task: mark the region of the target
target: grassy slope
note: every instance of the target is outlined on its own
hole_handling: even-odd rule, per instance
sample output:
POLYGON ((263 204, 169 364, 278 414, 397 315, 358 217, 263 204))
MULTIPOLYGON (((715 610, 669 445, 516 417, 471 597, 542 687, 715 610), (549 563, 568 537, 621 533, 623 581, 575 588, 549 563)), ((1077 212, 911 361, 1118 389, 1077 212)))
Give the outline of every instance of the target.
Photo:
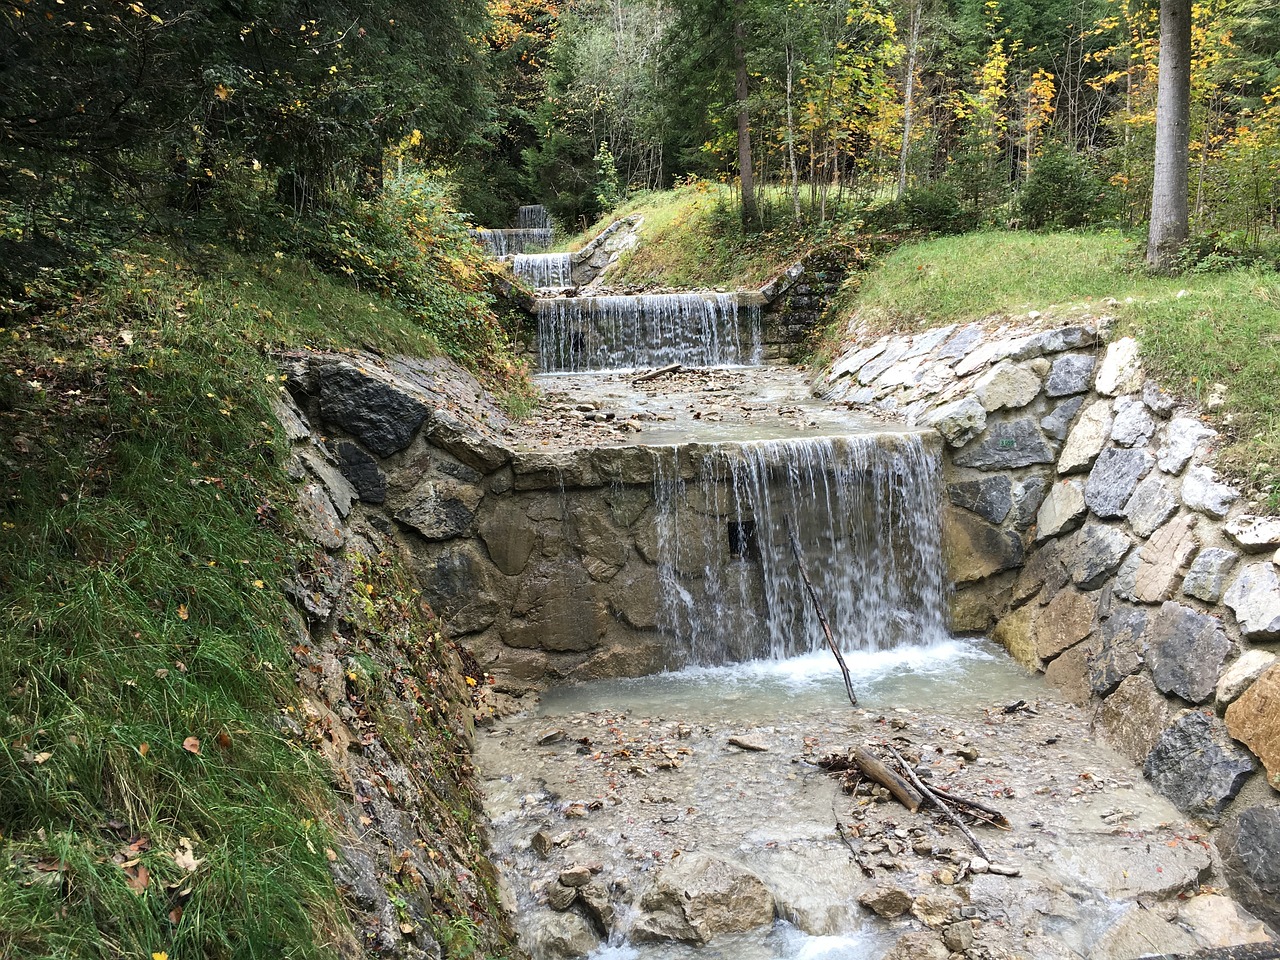
MULTIPOLYGON (((565 241, 563 249, 578 249, 612 221, 634 213, 644 217, 640 243, 622 256, 607 278, 611 286, 690 289, 758 287, 817 246, 851 242, 852 236, 843 225, 831 222, 824 228, 794 228, 787 211, 775 209, 765 230, 747 235, 742 230, 735 201, 728 188, 704 181, 671 190, 639 194, 584 234, 565 241)), ((784 199, 780 192, 774 199, 773 208, 784 199)))
POLYGON ((6 703, 0 714, 0 957, 325 957, 350 936, 326 863, 328 784, 312 751, 278 731, 277 714, 296 698, 285 626, 288 607, 281 586, 295 549, 286 508, 293 495, 281 468, 285 447, 268 405, 281 380, 267 350, 297 346, 357 347, 433 354, 438 342, 416 313, 320 273, 305 261, 282 255, 258 262, 217 250, 203 250, 199 267, 165 247, 116 251, 97 266, 93 281, 37 295, 0 316, 0 680, 6 703))
POLYGON ((1190 274, 1175 278, 1152 277, 1137 264, 1132 239, 1115 233, 1041 234, 992 231, 932 240, 899 248, 864 279, 855 304, 858 320, 870 330, 914 328, 1033 310, 1046 313, 1082 303, 1118 316, 1121 332, 1137 337, 1148 366, 1166 388, 1183 397, 1201 400, 1215 383, 1227 385, 1227 402, 1215 417, 1230 441, 1224 453, 1240 479, 1269 497, 1273 510, 1277 505, 1280 457, 1280 395, 1275 388, 1276 371, 1280 370, 1280 275, 1271 269, 1247 268, 1190 274), (1121 301, 1113 307, 1102 303, 1107 297, 1121 301))

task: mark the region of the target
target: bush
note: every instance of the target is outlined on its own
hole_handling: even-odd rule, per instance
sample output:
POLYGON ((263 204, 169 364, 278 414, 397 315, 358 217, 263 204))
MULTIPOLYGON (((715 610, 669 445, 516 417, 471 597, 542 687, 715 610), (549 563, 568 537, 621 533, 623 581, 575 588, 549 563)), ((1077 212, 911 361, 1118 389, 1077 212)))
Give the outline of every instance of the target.
POLYGON ((1016 208, 1023 225, 1033 229, 1050 228, 1073 228, 1108 218, 1106 189, 1079 154, 1061 144, 1050 143, 1036 161, 1018 197, 1016 208))
POLYGON ((945 234, 956 234, 965 232, 977 226, 977 218, 963 207, 959 194, 950 183, 938 182, 911 189, 905 192, 899 202, 904 224, 910 227, 945 234))

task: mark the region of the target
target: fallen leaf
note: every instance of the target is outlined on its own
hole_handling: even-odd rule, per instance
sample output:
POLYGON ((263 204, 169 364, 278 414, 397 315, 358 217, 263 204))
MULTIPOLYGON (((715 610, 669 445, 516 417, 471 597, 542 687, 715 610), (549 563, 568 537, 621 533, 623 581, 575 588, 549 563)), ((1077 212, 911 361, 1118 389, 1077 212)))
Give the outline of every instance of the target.
POLYGON ((171 922, 176 925, 179 923, 183 914, 183 907, 179 905, 171 909, 168 915, 171 922))
POLYGON ((145 742, 138 745, 138 751, 140 755, 145 757, 149 752, 149 743, 145 742))
POLYGON ((189 736, 184 740, 182 745, 184 749, 193 754, 199 755, 201 743, 200 739, 194 736, 189 736))
POLYGON ((225 731, 218 733, 216 740, 219 747, 225 750, 230 748, 232 742, 230 736, 225 731))
POLYGON ((189 619, 189 612, 186 604, 180 604, 178 610, 178 616, 181 620, 186 621, 189 619))
POLYGON ((150 873, 147 867, 141 864, 136 865, 125 869, 126 881, 130 889, 136 894, 140 895, 145 891, 150 881, 150 873))
POLYGON ((175 864, 188 873, 194 873, 204 860, 196 858, 190 840, 184 837, 180 839, 179 844, 172 854, 175 864))
POLYGON ((35 754, 32 759, 35 764, 41 765, 51 759, 53 754, 50 752, 40 752, 42 753, 35 754))
POLYGON ((169 673, 168 669, 164 668, 160 668, 155 671, 155 677, 162 680, 168 677, 169 673))

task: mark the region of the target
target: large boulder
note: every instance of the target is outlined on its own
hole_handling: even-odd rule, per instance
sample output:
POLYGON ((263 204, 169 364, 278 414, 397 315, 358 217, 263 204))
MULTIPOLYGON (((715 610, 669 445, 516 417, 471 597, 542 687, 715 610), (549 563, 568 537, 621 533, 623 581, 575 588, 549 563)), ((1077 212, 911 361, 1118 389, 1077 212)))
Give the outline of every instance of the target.
POLYGON ((1066 439, 1073 420, 1085 402, 1085 396, 1076 396, 1059 403, 1045 416, 1040 421, 1041 428, 1047 435, 1060 442, 1066 439))
POLYGON ((1011 531, 1005 531, 970 512, 949 506, 944 509, 943 526, 944 559, 951 582, 961 584, 980 580, 999 572, 1019 566, 1024 559, 1024 549, 1021 537, 1011 531))
POLYGON ((1142 764, 1155 745, 1163 730, 1172 718, 1173 710, 1167 698, 1160 693, 1146 673, 1136 673, 1123 680, 1115 691, 1105 699, 1099 712, 1099 724, 1107 738, 1117 750, 1136 764, 1142 764))
POLYGON ((1127 599, 1148 603, 1158 603, 1168 599, 1172 596, 1181 572, 1198 547, 1193 532, 1197 519, 1194 514, 1185 514, 1167 523, 1153 534, 1147 542, 1132 552, 1121 567, 1116 579, 1116 593, 1127 599))
POLYGON ((1074 531, 1082 524, 1087 513, 1083 483, 1075 479, 1067 479, 1053 485, 1038 511, 1036 527, 1036 540, 1040 541, 1074 531))
POLYGON ((1275 564, 1269 561, 1249 563, 1242 567, 1224 597, 1224 601, 1234 612, 1243 634, 1249 639, 1264 640, 1280 637, 1280 581, 1275 564))
POLYGON ((1138 672, 1143 667, 1142 642, 1149 620, 1148 609, 1115 601, 1104 619, 1099 623, 1096 633, 1096 651, 1090 663, 1089 681, 1092 692, 1099 696, 1108 696, 1128 677, 1138 672))
POLYGON ((1154 458, 1144 450, 1109 447, 1099 454, 1089 475, 1085 491, 1086 502, 1093 513, 1102 518, 1115 518, 1123 516, 1138 483, 1154 466, 1154 458))
POLYGON ((1172 601, 1166 601, 1147 629, 1145 655, 1156 685, 1162 692, 1175 694, 1192 703, 1202 703, 1213 695, 1223 664, 1231 646, 1218 620, 1172 601))
POLYGON ((1026 367, 1005 361, 998 364, 978 378, 973 388, 974 394, 988 413, 1003 409, 1016 409, 1026 406, 1038 395, 1041 385, 1040 377, 1026 367))
POLYGON ((1272 666, 1263 673, 1227 708, 1225 716, 1227 728, 1232 737, 1248 746, 1264 764, 1270 784, 1280 791, 1280 666, 1272 666))
POLYGON ((1222 859, 1225 875, 1235 896, 1258 917, 1280 931, 1280 808, 1272 806, 1255 806, 1246 810, 1234 821, 1226 825, 1215 838, 1222 859))
POLYGON ((1180 502, 1175 490, 1164 481, 1159 473, 1151 473, 1137 485, 1123 511, 1135 533, 1142 537, 1148 537, 1170 519, 1178 509, 1180 502))
POLYGON ((1112 427, 1112 402, 1104 399, 1093 402, 1080 415, 1068 436, 1057 463, 1058 472, 1065 475, 1089 469, 1103 449, 1112 427))
POLYGON ((1044 607, 1036 618, 1032 631, 1037 657, 1043 660, 1050 660, 1089 635, 1092 630, 1098 607, 1098 593, 1084 593, 1068 586, 1055 595, 1048 605, 1044 607))
POLYGON ((1088 392, 1091 378, 1096 364, 1096 358, 1089 354, 1066 354, 1054 359, 1046 385, 1046 394, 1050 397, 1060 397, 1088 392))
POLYGON ((1224 527, 1225 535, 1248 553, 1256 553, 1271 552, 1280 546, 1280 518, 1248 515, 1241 515, 1227 522, 1224 527))
POLYGON ((1104 357, 1095 381, 1095 388, 1097 392, 1106 396, 1115 396, 1141 390, 1143 378, 1137 341, 1130 337, 1124 337, 1110 344, 1104 357))
POLYGON ((342 360, 321 364, 317 372, 320 414, 324 422, 341 428, 356 437, 368 449, 379 457, 387 457, 407 447, 417 431, 432 413, 424 402, 399 387, 390 374, 370 368, 359 368, 342 360))
POLYGON ((695 852, 683 854, 657 874, 651 887, 642 895, 639 905, 641 913, 635 920, 631 932, 631 940, 642 943, 669 940, 705 945, 721 934, 745 932, 773 921, 775 912, 773 897, 761 879, 748 869, 727 859, 695 852))
POLYGON ((992 523, 998 524, 1003 522, 1009 514, 1013 506, 1012 485, 1010 478, 1006 475, 997 475, 974 480, 959 481, 948 485, 947 492, 951 503, 977 514, 992 523))
POLYGON ((1054 462, 1054 452, 1038 429, 1036 419, 1027 417, 1017 419, 989 423, 980 439, 954 455, 953 460, 954 465, 994 471, 1054 462))
POLYGON ((1115 414, 1111 436, 1113 441, 1123 447, 1132 447, 1145 444, 1155 431, 1155 422, 1143 401, 1134 395, 1118 398, 1114 407, 1115 414))
POLYGON ((1097 589, 1120 565, 1133 543, 1122 529, 1090 522, 1073 535, 1064 551, 1063 560, 1073 582, 1083 590, 1097 589))
POLYGON ((1255 761, 1251 754, 1232 739, 1224 723, 1215 714, 1192 710, 1185 713, 1162 732, 1143 765, 1144 774, 1160 792, 1185 813, 1215 822, 1255 770, 1255 761))
POLYGON ((1233 551, 1215 547, 1200 550, 1183 580, 1182 589, 1184 594, 1211 604, 1216 604, 1221 600, 1227 577, 1239 558, 1233 551))
POLYGON ((947 441, 952 447, 961 447, 982 432, 986 424, 986 411, 975 397, 971 395, 938 407, 924 418, 923 425, 934 427, 947 441))

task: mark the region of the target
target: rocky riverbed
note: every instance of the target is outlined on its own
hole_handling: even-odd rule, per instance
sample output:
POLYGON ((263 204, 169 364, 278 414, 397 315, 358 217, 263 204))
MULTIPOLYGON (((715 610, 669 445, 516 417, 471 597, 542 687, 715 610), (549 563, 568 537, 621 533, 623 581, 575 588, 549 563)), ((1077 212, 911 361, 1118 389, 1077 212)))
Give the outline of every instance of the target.
POLYGON ((1203 831, 1153 791, 1129 762, 1096 742, 1087 711, 1055 701, 1034 678, 1013 676, 1009 663, 994 660, 990 673, 920 675, 909 689, 876 688, 858 710, 840 701, 839 686, 765 689, 746 673, 725 683, 676 677, 638 682, 666 692, 654 698, 638 688, 559 694, 543 714, 502 720, 480 735, 477 757, 494 823, 495 854, 514 898, 525 944, 539 960, 616 950, 633 957, 730 956, 737 958, 1090 958, 1114 960, 1266 940, 1264 926, 1224 895, 1203 831), (860 745, 885 755, 887 744, 906 756, 926 783, 990 804, 1007 815, 1011 830, 973 826, 987 856, 981 858, 961 833, 927 805, 914 815, 867 781, 848 794, 818 760, 860 745))

